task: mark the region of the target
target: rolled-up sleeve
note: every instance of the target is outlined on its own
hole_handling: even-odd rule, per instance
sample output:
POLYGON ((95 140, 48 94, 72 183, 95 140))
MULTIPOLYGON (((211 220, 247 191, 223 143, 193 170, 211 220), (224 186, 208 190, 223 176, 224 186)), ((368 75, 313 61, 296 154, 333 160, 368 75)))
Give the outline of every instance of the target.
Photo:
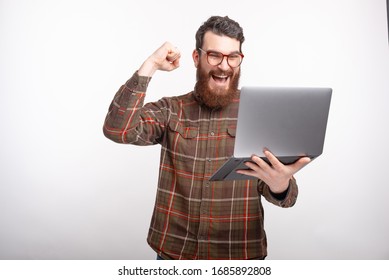
POLYGON ((262 181, 259 181, 258 185, 258 189, 259 193, 263 195, 267 201, 271 203, 280 207, 286 208, 291 207, 296 203, 298 194, 298 187, 295 178, 293 178, 289 181, 289 185, 286 193, 284 198, 281 200, 278 198, 274 196, 269 187, 269 186, 262 181))
POLYGON ((151 145, 156 144, 164 126, 164 116, 162 112, 155 103, 144 106, 144 101, 148 85, 151 79, 150 77, 140 76, 136 72, 118 91, 115 95, 107 113, 103 127, 103 132, 106 137, 114 142, 139 145, 151 145))

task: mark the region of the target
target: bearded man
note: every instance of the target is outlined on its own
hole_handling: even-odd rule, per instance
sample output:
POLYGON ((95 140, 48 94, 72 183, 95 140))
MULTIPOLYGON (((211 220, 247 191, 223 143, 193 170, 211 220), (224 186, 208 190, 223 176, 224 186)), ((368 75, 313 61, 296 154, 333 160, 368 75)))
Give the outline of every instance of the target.
MULTIPOLYGON (((173 44, 166 42, 151 55, 125 84, 117 92, 110 106, 103 128, 106 137, 116 142, 137 145, 161 145, 160 164, 155 204, 148 234, 147 241, 151 247, 157 254, 157 259, 264 259, 267 255, 267 242, 264 227, 264 214, 261 198, 281 207, 292 207, 296 202, 298 190, 293 174, 309 162, 309 158, 303 158, 291 165, 283 165, 270 151, 262 151, 269 160, 270 165, 257 156, 252 156, 252 162, 247 162, 249 169, 238 172, 252 176, 253 180, 245 180, 214 182, 208 181, 212 174, 233 154, 240 90, 238 89, 241 65, 243 60, 242 45, 244 41, 243 30, 238 23, 228 17, 212 16, 200 26, 196 34, 196 47, 192 55, 197 72, 197 81, 192 92, 179 96, 163 98, 156 102, 143 104, 149 82, 156 71, 170 71, 178 69, 181 55, 179 51, 173 44)), ((149 186, 131 186, 135 189, 149 186)))

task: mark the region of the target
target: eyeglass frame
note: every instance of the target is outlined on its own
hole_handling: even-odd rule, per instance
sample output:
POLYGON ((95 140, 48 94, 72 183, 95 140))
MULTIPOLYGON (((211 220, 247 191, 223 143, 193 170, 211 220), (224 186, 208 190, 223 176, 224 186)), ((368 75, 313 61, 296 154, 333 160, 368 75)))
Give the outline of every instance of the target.
POLYGON ((235 52, 228 55, 222 53, 217 51, 206 51, 201 48, 198 48, 198 49, 206 54, 206 56, 208 64, 212 65, 213 66, 217 66, 221 64, 224 60, 225 57, 227 57, 227 64, 232 68, 236 68, 240 66, 243 61, 244 56, 243 54, 239 52, 235 52), (211 53, 215 53, 223 55, 221 60, 218 64, 214 65, 209 62, 209 54, 211 53), (237 66, 231 66, 229 62, 229 57, 232 55, 238 55, 241 57, 240 62, 237 66))

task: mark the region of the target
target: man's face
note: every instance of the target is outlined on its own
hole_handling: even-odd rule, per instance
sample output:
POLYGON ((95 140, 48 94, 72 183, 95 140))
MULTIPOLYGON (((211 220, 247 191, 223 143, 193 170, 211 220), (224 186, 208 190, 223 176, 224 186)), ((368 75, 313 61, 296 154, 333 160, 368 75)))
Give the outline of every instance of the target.
POLYGON ((204 42, 202 48, 205 52, 198 53, 195 49, 193 53, 193 57, 197 71, 197 81, 195 89, 201 100, 205 105, 211 108, 219 108, 224 107, 230 103, 237 92, 240 75, 240 67, 231 68, 227 62, 227 57, 224 57, 222 63, 216 66, 210 65, 207 60, 207 51, 215 51, 227 55, 234 53, 239 52, 240 48, 240 43, 238 40, 225 36, 220 36, 208 31, 204 37, 204 42))

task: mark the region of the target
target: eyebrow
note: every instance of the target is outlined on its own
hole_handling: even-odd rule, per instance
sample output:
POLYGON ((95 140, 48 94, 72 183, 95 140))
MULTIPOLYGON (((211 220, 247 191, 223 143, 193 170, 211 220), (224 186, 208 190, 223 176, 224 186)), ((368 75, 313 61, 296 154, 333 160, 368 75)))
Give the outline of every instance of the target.
MULTIPOLYGON (((205 52, 215 52, 225 54, 223 52, 216 50, 210 49, 205 52)), ((231 52, 227 55, 236 54, 241 54, 241 52, 239 51, 234 51, 232 52, 231 52)))

